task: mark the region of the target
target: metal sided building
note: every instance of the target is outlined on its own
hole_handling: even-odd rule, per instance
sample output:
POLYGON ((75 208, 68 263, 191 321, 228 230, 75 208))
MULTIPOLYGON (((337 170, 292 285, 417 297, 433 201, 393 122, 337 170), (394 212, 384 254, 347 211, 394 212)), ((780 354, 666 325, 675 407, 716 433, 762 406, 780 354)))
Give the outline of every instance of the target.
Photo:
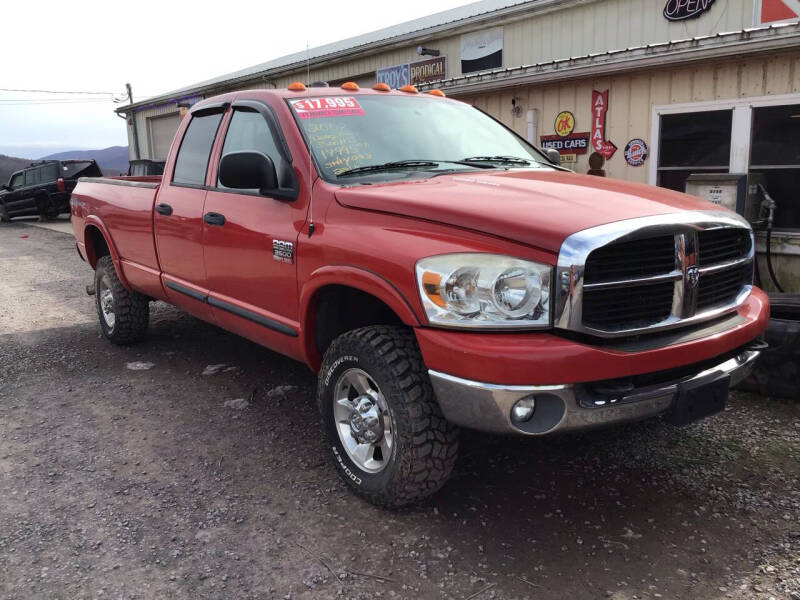
MULTIPOLYGON (((449 96, 474 104, 537 145, 558 149, 564 164, 578 172, 589 172, 592 154, 593 167, 611 177, 685 190, 690 174, 748 174, 747 182, 763 183, 778 203, 772 246, 778 273, 787 289, 800 290, 800 88, 800 0, 485 0, 277 59, 117 109, 128 117, 130 156, 163 161, 184 108, 205 97, 238 89, 285 87, 292 81, 325 81, 333 86, 349 80, 366 87, 380 81, 395 87, 410 83, 422 90, 439 88, 449 96)), ((704 191, 715 194, 713 184, 704 191)))

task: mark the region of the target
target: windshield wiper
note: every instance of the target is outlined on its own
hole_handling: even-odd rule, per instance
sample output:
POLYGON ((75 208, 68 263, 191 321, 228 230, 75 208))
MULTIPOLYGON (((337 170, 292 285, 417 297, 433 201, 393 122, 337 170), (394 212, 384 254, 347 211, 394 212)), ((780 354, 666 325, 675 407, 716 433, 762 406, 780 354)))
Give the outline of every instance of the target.
POLYGON ((408 160, 394 161, 372 165, 367 165, 346 170, 338 174, 337 177, 344 177, 357 174, 385 171, 396 169, 414 168, 423 167, 437 167, 440 163, 457 164, 473 167, 486 168, 495 168, 491 165, 481 165, 466 161, 437 160, 425 159, 410 159, 408 160))
POLYGON ((535 162, 535 161, 519 157, 497 155, 495 156, 477 156, 464 158, 460 161, 468 164, 476 162, 508 164, 529 165, 535 162))

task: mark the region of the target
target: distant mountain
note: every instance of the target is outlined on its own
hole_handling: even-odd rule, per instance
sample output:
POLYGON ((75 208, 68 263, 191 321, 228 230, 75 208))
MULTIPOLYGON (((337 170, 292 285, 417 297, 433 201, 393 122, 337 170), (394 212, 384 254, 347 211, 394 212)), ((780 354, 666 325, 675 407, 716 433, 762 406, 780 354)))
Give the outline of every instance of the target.
POLYGON ((84 159, 89 158, 96 160, 102 171, 106 175, 118 175, 121 173, 126 172, 128 168, 129 154, 128 148, 124 146, 113 146, 99 150, 78 150, 61 152, 42 157, 42 160, 84 159))
POLYGON ((7 184, 11 174, 16 171, 28 166, 32 161, 29 159, 16 158, 0 154, 0 184, 7 184))

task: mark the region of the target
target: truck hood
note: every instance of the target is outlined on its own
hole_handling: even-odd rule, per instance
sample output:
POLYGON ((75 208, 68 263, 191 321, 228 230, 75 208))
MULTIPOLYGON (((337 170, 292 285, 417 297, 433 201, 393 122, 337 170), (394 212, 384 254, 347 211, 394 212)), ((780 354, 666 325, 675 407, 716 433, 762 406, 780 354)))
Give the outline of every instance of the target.
POLYGON ((345 206, 423 219, 483 232, 557 253, 564 239, 575 232, 599 225, 627 219, 676 212, 682 210, 720 210, 719 206, 694 197, 657 187, 598 177, 550 170, 516 170, 445 175, 423 180, 356 186, 337 190, 335 194, 339 203, 345 206))

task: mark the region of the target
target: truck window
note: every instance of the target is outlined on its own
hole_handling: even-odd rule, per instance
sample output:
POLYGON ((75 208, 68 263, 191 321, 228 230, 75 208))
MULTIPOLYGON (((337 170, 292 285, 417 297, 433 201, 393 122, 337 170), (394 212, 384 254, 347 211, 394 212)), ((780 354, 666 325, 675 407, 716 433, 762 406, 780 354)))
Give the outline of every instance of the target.
POLYGON ((93 176, 100 176, 101 173, 93 161, 89 160, 90 161, 71 161, 63 162, 61 166, 61 173, 59 176, 63 178, 73 178, 80 175, 92 177, 93 176), (81 173, 81 172, 91 168, 93 168, 91 172, 81 173))
POLYGON ((42 168, 42 177, 41 181, 49 183, 55 182, 61 175, 59 174, 58 163, 53 163, 49 164, 42 168))
POLYGON ((25 185, 28 186, 38 184, 39 180, 39 169, 33 168, 35 169, 30 169, 25 172, 25 185))
MULTIPOLYGON (((234 113, 227 131, 221 156, 237 152, 254 151, 262 153, 270 157, 277 168, 281 160, 268 124, 262 115, 254 111, 237 109, 234 113)), ((218 181, 217 186, 224 189, 224 186, 218 181)))
POLYGON ((177 157, 172 182, 178 184, 201 185, 205 184, 205 177, 212 145, 222 116, 222 112, 207 114, 193 116, 184 136, 177 157))
POLYGON ((15 174, 12 178, 10 182, 10 186, 13 190, 24 186, 24 172, 19 173, 15 174))

